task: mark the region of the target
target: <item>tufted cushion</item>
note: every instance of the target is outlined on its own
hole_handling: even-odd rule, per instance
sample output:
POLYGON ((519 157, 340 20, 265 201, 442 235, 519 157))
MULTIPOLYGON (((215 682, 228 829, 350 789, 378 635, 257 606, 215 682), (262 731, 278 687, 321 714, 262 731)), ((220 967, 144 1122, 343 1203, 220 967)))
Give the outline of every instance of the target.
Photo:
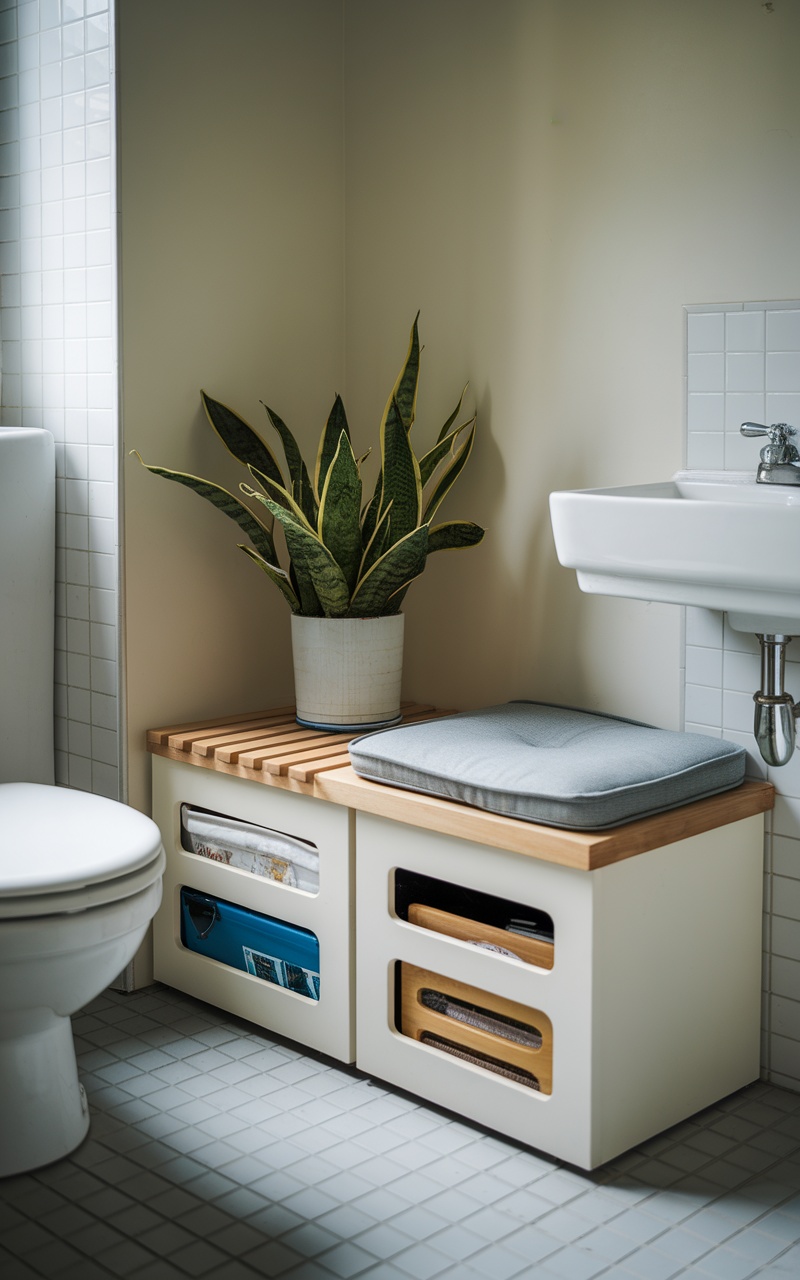
POLYGON ((429 721, 398 726, 355 738, 349 746, 355 772, 367 779, 457 801, 498 814, 552 826, 586 830, 608 827, 667 810, 739 785, 745 777, 745 748, 706 735, 669 731, 625 719, 584 710, 525 701, 515 702, 429 721))

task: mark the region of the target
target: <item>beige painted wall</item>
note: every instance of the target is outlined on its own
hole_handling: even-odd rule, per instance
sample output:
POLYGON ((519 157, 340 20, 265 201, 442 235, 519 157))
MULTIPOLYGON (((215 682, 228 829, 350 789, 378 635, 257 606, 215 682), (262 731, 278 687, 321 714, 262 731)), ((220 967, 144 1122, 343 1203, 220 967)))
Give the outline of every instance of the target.
MULTIPOLYGON (((483 548, 435 560, 407 600, 406 694, 462 707, 526 695, 588 705, 674 727, 679 723, 679 610, 581 595, 553 552, 546 498, 553 488, 661 478, 682 465, 682 306, 696 302, 800 295, 800 165, 798 159, 800 5, 776 0, 770 15, 757 0, 356 0, 253 1, 209 0, 121 0, 122 351, 125 443, 153 461, 203 471, 220 457, 197 411, 200 384, 257 421, 261 395, 311 439, 335 389, 344 390, 355 439, 369 441, 419 306, 425 348, 418 434, 438 429, 467 377, 480 413, 481 435, 470 469, 445 511, 484 522, 490 531, 483 548), (344 84, 346 164, 339 106, 344 84)), ((145 727, 288 699, 291 685, 286 612, 220 530, 221 515, 125 461, 129 741, 132 801, 146 803, 145 727)))
POLYGON ((712 300, 796 297, 800 288, 800 165, 798 161, 800 6, 776 0, 771 16, 754 0, 434 0, 348 0, 346 34, 347 243, 348 381, 352 411, 376 411, 408 318, 420 307, 426 355, 421 416, 438 426, 463 379, 471 379, 482 425, 470 475, 448 501, 447 513, 477 518, 490 529, 484 547, 432 565, 406 598, 407 690, 415 696, 463 706, 528 695, 587 705, 675 727, 679 724, 679 609, 580 595, 573 575, 556 564, 546 500, 551 489, 666 478, 682 465, 682 306, 712 300))
POLYGON ((307 441, 315 439, 343 377, 343 294, 341 9, 325 0, 225 0, 118 0, 121 329, 129 790, 130 802, 147 809, 149 765, 143 745, 147 727, 291 701, 289 615, 277 591, 235 546, 242 539, 237 527, 191 492, 146 472, 126 452, 136 447, 146 461, 207 476, 233 489, 245 475, 213 436, 199 407, 201 386, 262 429, 262 397, 307 441))

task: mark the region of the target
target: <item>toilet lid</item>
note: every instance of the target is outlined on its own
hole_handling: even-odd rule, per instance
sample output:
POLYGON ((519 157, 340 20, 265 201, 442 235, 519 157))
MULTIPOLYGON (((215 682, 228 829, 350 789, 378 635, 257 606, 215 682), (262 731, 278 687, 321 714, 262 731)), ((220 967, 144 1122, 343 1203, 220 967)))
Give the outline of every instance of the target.
POLYGON ((128 806, 97 795, 40 784, 0 783, 0 898, 48 898, 52 904, 54 895, 70 894, 89 886, 124 878, 156 861, 161 851, 160 831, 152 820, 128 806))

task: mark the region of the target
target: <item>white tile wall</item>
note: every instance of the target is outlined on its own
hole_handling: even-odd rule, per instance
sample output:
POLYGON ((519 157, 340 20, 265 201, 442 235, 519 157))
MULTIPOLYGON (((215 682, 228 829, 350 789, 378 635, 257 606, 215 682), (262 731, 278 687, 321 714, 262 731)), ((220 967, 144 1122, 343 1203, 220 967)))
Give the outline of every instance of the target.
POLYGON ((47 428, 55 436, 57 465, 56 769, 59 783, 118 797, 117 665, 118 603, 116 338, 112 58, 109 0, 0 0, 0 319, 2 338, 2 412, 4 424, 47 428))
MULTIPOLYGON (((752 737, 753 695, 760 685, 760 653, 756 638, 730 630, 722 614, 699 609, 686 611, 685 686, 685 728, 739 741, 749 752, 749 771, 772 782, 779 793, 765 847, 763 1067, 766 1076, 777 1083, 800 1091, 800 751, 782 768, 769 768, 760 757, 752 737)), ((689 467, 755 471, 762 440, 741 437, 738 426, 746 420, 768 423, 784 421, 800 429, 800 301, 732 304, 686 308, 686 454, 689 467)), ((786 688, 800 700, 800 641, 797 637, 787 649, 786 688)), ((785 554, 797 554, 797 548, 783 548, 785 554)))

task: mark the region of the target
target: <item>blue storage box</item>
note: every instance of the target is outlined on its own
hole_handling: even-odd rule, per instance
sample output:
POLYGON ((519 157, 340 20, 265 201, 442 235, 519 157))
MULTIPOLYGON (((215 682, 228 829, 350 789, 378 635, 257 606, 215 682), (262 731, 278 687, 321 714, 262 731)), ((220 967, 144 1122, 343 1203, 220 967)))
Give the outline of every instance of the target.
POLYGON ((181 941, 186 948, 312 999, 319 1000, 319 941, 313 932, 184 886, 181 890, 181 941))

